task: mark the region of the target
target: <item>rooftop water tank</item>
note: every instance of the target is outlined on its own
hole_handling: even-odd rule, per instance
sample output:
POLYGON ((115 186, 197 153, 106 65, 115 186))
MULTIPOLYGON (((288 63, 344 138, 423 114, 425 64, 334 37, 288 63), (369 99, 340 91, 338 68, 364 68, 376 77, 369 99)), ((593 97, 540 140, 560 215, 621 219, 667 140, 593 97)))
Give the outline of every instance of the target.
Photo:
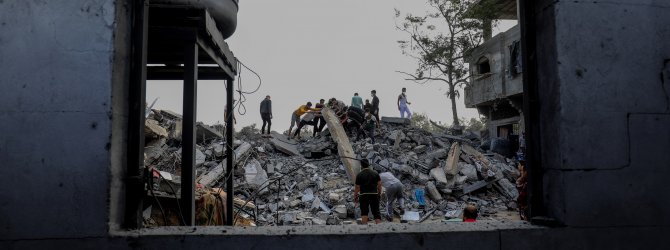
POLYGON ((237 24, 238 0, 152 0, 150 4, 163 4, 186 5, 198 8, 205 8, 215 20, 220 31, 226 40, 228 38, 235 32, 237 24))

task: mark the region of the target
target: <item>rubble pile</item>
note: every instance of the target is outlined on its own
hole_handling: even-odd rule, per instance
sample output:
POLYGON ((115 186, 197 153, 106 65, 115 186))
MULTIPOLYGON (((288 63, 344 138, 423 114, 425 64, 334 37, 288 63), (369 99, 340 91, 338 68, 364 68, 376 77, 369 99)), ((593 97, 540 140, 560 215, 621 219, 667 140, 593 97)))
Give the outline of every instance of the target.
MULTIPOLYGON (((500 211, 515 210, 518 193, 514 183, 519 174, 514 161, 495 154, 485 154, 476 149, 480 139, 474 137, 432 133, 411 126, 408 120, 399 118, 385 118, 382 123, 374 145, 369 139, 356 141, 353 137, 349 138, 357 159, 368 159, 377 172, 391 171, 404 184, 405 206, 400 221, 419 222, 458 218, 467 203, 476 203, 482 219, 490 218, 500 211)), ((271 139, 259 136, 259 131, 252 125, 236 133, 234 143, 236 166, 232 176, 235 187, 235 217, 247 221, 247 225, 331 225, 354 224, 361 214, 353 200, 353 185, 337 152, 338 147, 326 130, 317 137, 306 136, 300 140, 288 140, 285 135, 274 133, 271 139)), ((146 165, 170 176, 172 189, 179 189, 180 150, 181 117, 171 112, 154 110, 147 120, 146 165)), ((197 128, 197 182, 201 189, 222 188, 225 184, 225 147, 221 128, 216 129, 200 123, 197 128)), ((152 187, 157 192, 169 193, 173 192, 159 184, 152 187)), ((382 195, 381 210, 385 211, 385 197, 382 195)))

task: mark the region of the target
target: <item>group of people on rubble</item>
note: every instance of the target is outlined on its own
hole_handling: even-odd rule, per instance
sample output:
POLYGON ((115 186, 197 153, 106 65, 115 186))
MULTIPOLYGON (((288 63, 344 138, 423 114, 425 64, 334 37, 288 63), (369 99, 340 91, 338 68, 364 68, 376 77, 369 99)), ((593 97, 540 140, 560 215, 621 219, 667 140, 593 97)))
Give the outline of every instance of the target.
MULTIPOLYGON (((372 101, 369 99, 363 100, 358 93, 354 93, 351 101, 351 105, 347 106, 344 102, 333 97, 326 104, 323 98, 313 107, 312 101, 298 107, 291 115, 291 122, 287 134, 290 139, 299 137, 301 129, 306 125, 314 126, 312 137, 322 132, 327 123, 320 112, 326 106, 334 111, 343 126, 348 133, 356 133, 356 139, 368 137, 374 143, 374 139, 375 129, 380 129, 379 106, 379 99, 376 94, 376 90, 371 90, 372 101), (294 132, 293 129, 297 124, 297 128, 294 132)), ((272 106, 270 97, 268 94, 260 104, 260 112, 263 123, 261 130, 262 136, 270 136, 272 113, 272 106)), ((402 93, 398 96, 397 103, 398 109, 402 118, 411 118, 412 114, 408 107, 411 103, 407 101, 406 88, 402 88, 402 93)))
MULTIPOLYGON (((314 126, 312 137, 321 133, 326 125, 326 121, 321 112, 323 108, 327 107, 333 111, 345 129, 349 133, 355 132, 357 141, 361 136, 370 138, 372 143, 375 143, 375 129, 380 129, 379 106, 379 99, 376 94, 376 90, 371 91, 372 102, 367 98, 364 103, 358 93, 354 93, 351 101, 351 105, 347 106, 344 102, 333 97, 329 99, 327 103, 322 99, 313 107, 312 101, 301 105, 291 114, 291 123, 287 134, 290 140, 299 136, 301 129, 306 125, 314 126), (297 125, 296 131, 292 130, 297 125)), ((404 187, 401 181, 390 172, 379 173, 372 169, 368 160, 364 158, 361 162, 361 172, 356 176, 354 194, 354 202, 358 204, 361 212, 361 224, 367 224, 369 220, 368 213, 372 213, 375 223, 381 223, 382 216, 380 212, 380 199, 385 189, 386 207, 386 213, 384 217, 389 221, 393 221, 394 206, 396 200, 399 207, 399 214, 404 215, 404 187)), ((260 105, 260 111, 263 124, 261 130, 262 136, 270 136, 272 113, 271 97, 267 95, 260 105)), ((412 114, 409 108, 410 103, 407 98, 406 88, 402 88, 402 92, 398 97, 396 102, 401 118, 411 118, 412 114)), ((477 208, 473 205, 467 205, 463 211, 463 222, 476 222, 477 214, 477 208)))

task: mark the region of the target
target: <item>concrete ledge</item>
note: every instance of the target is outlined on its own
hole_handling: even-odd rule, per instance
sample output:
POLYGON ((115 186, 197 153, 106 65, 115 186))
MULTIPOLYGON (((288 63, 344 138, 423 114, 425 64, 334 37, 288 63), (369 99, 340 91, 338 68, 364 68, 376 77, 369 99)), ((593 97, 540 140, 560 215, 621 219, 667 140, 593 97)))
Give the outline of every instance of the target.
POLYGON ((375 234, 426 233, 472 232, 487 232, 505 230, 538 229, 543 229, 545 227, 535 226, 525 222, 505 222, 484 221, 474 223, 452 222, 446 223, 412 224, 384 223, 377 225, 328 225, 261 227, 230 227, 226 226, 206 227, 165 227, 132 231, 125 231, 113 233, 112 236, 129 236, 133 237, 152 236, 175 235, 215 235, 219 236, 224 235, 253 235, 276 236, 299 235, 337 235, 339 236, 365 234, 375 234))

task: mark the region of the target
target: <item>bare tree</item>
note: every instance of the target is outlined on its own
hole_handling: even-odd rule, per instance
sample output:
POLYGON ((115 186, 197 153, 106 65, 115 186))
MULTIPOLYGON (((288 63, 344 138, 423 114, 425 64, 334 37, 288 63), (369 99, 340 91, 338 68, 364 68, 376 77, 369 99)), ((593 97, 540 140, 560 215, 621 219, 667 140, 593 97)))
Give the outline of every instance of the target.
POLYGON ((398 41, 403 54, 411 57, 417 60, 418 66, 414 73, 396 71, 410 78, 405 79, 421 84, 433 81, 438 81, 448 84, 448 90, 446 94, 451 101, 454 126, 460 126, 456 106, 456 98, 460 97, 459 89, 468 82, 468 69, 465 64, 464 55, 467 51, 479 45, 483 40, 482 30, 491 24, 490 20, 495 20, 492 7, 489 3, 494 1, 480 1, 477 5, 475 0, 428 0, 427 2, 432 11, 423 16, 415 16, 411 14, 407 14, 402 18, 400 10, 395 10, 396 19, 402 19, 401 25, 396 24, 397 29, 404 32, 410 37, 406 40, 398 41))

